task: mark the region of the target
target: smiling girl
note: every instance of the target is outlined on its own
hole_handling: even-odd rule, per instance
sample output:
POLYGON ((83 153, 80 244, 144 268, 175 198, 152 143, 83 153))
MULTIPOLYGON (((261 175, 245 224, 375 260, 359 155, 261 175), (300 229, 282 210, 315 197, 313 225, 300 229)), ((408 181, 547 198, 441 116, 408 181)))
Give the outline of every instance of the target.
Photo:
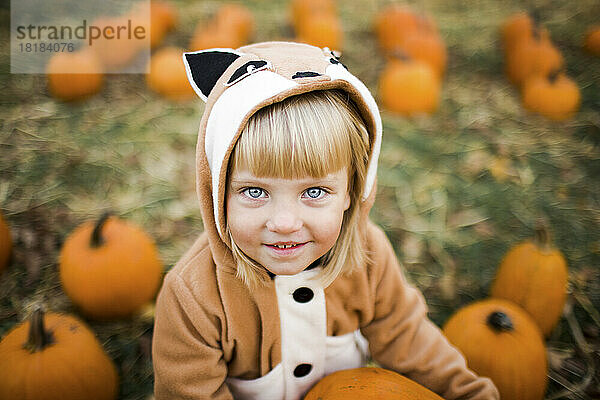
POLYGON ((215 49, 185 54, 186 69, 193 87, 207 103, 201 124, 197 152, 197 185, 205 231, 186 254, 167 274, 157 302, 153 347, 156 399, 300 399, 319 379, 337 370, 364 366, 369 357, 385 368, 395 370, 449 399, 498 399, 498 393, 489 379, 476 376, 426 315, 427 309, 421 293, 406 282, 392 247, 382 230, 369 221, 368 214, 375 197, 375 177, 381 137, 381 121, 375 102, 366 87, 345 69, 331 52, 307 45, 274 42, 247 46, 237 50, 215 49))

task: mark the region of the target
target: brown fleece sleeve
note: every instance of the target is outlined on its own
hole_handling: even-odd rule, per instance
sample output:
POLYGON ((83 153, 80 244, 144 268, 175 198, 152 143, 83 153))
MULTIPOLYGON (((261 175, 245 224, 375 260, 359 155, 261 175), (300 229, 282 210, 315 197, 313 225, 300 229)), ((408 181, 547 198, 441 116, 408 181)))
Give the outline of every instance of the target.
POLYGON ((152 353, 155 377, 155 400, 202 399, 233 399, 225 382, 227 367, 219 344, 220 338, 220 320, 214 310, 207 309, 205 305, 201 306, 194 297, 190 289, 179 275, 171 271, 165 278, 161 291, 157 299, 152 353))
POLYGON ((397 371, 441 395, 445 400, 455 399, 499 399, 498 391, 490 379, 479 377, 466 367, 465 359, 447 340, 439 328, 428 319, 425 301, 420 291, 408 284, 403 274, 391 244, 382 230, 370 223, 372 256, 373 262, 381 264, 373 268, 377 274, 371 283, 375 298, 375 309, 373 321, 361 329, 368 341, 373 358, 384 367, 397 371))

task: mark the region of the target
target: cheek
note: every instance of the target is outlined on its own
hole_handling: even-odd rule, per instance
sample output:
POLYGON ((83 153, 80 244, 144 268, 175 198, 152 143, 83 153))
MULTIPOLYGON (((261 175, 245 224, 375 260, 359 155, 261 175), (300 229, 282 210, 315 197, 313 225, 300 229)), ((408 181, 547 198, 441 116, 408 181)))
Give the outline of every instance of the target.
POLYGON ((235 202, 229 203, 228 201, 227 208, 227 224, 232 237, 238 247, 244 251, 248 244, 252 242, 252 238, 256 238, 256 222, 252 215, 252 214, 236 205, 235 202))
POLYGON ((314 219, 313 233, 321 242, 333 245, 337 239, 341 230, 343 215, 343 210, 334 210, 336 211, 327 212, 320 215, 314 219))

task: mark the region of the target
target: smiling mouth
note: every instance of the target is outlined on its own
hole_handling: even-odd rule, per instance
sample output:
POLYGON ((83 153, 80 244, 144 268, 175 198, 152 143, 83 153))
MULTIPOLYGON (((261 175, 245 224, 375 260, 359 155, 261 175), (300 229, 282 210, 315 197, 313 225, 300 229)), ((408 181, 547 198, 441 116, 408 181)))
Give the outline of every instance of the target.
POLYGON ((298 247, 304 244, 305 243, 291 243, 289 244, 267 244, 267 246, 274 247, 280 249, 286 249, 298 247))

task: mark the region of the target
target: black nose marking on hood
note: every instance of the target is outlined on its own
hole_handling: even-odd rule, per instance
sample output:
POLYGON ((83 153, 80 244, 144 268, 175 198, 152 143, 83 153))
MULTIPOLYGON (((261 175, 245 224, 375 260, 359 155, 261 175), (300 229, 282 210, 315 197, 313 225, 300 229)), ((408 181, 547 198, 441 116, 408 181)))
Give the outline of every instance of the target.
POLYGON ((321 74, 316 72, 310 71, 304 71, 300 72, 296 72, 292 77, 292 79, 303 78, 312 77, 321 76, 321 74))

